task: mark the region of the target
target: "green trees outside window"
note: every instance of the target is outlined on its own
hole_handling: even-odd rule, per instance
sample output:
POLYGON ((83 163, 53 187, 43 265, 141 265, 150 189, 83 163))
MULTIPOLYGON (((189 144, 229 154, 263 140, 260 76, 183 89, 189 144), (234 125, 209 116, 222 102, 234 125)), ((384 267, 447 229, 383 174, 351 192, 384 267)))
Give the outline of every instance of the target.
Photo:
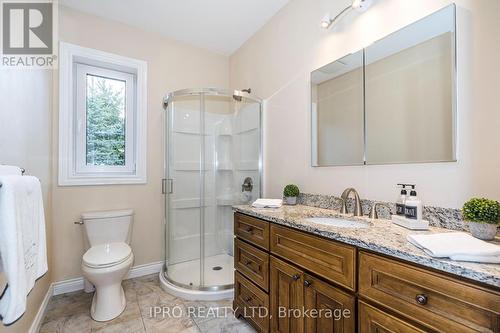
POLYGON ((126 85, 124 81, 107 78, 91 75, 87 75, 87 88, 86 109, 87 113, 86 122, 86 164, 98 166, 125 166, 125 121, 125 91, 126 85))

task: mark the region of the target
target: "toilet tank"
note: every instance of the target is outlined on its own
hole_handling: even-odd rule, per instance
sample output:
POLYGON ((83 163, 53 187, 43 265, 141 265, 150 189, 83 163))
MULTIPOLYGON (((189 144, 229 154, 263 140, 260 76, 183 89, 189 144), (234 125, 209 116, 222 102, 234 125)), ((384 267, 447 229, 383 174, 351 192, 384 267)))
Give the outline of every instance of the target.
POLYGON ((95 212, 87 212, 82 214, 81 217, 85 228, 86 238, 90 247, 101 244, 116 242, 124 242, 130 245, 134 210, 128 209, 126 210, 103 211, 95 212))

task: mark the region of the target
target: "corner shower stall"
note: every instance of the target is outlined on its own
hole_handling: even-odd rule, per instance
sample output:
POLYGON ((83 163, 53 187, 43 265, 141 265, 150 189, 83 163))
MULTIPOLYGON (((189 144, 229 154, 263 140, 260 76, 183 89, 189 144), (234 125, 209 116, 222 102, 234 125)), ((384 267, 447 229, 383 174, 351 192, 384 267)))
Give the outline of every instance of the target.
POLYGON ((249 203, 261 195, 262 152, 261 147, 261 118, 262 104, 259 99, 244 91, 230 91, 209 88, 205 89, 186 89, 170 93, 164 98, 165 116, 165 174, 163 186, 165 197, 165 251, 164 266, 160 276, 162 287, 174 295, 188 299, 211 300, 231 297, 233 292, 233 228, 232 205, 249 203))

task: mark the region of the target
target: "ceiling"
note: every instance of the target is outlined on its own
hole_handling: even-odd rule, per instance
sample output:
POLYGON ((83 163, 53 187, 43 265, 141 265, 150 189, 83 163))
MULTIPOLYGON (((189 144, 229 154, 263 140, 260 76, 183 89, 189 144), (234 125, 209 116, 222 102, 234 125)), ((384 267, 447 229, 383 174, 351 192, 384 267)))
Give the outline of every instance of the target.
POLYGON ((256 32, 278 11, 286 4, 289 0, 84 0, 59 0, 60 4, 85 12, 141 28, 145 30, 158 33, 164 36, 225 55, 230 55, 235 51, 256 32))

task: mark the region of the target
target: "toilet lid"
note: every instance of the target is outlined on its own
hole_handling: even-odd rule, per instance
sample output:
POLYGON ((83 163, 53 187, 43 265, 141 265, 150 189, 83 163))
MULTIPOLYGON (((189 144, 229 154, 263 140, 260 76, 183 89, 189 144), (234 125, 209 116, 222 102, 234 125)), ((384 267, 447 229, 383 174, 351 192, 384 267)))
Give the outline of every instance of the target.
POLYGON ((115 243, 110 243, 93 246, 83 255, 83 263, 90 267, 102 268, 107 267, 118 264, 125 261, 131 256, 132 252, 130 247, 128 244, 121 242, 117 242, 115 243))

